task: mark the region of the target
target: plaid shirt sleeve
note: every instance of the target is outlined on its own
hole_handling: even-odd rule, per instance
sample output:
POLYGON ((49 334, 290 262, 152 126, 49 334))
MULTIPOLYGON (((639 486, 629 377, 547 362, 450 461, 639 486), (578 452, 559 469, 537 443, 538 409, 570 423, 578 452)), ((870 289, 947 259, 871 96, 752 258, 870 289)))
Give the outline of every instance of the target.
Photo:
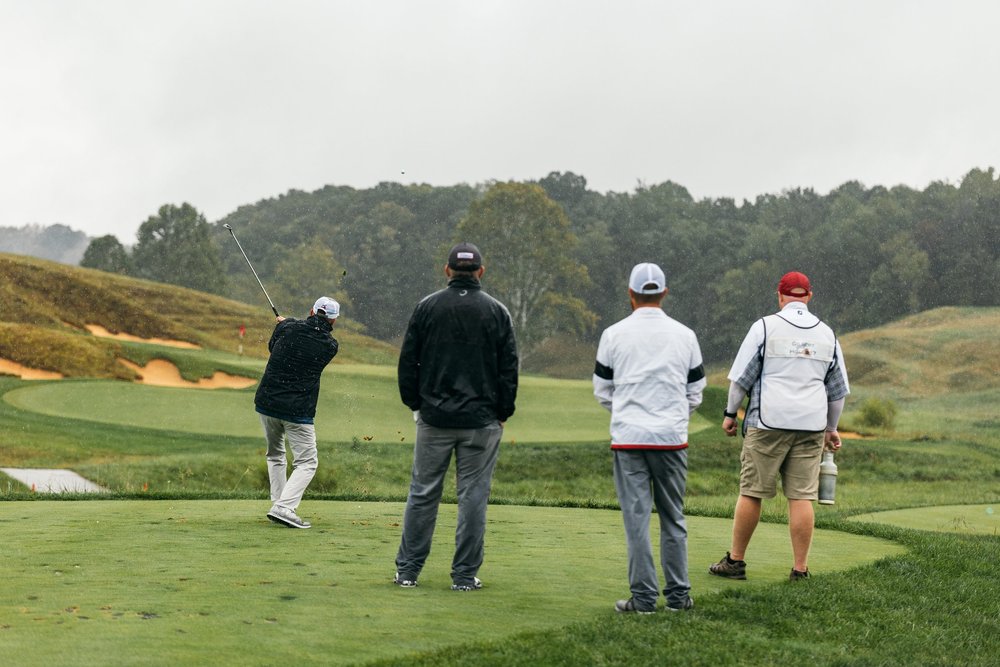
POLYGON ((737 380, 735 382, 742 388, 749 393, 752 389, 760 377, 762 370, 762 355, 759 353, 752 357, 737 380))
POLYGON ((835 360, 828 371, 824 380, 828 401, 829 402, 835 401, 845 397, 849 394, 849 390, 846 380, 839 363, 835 360))

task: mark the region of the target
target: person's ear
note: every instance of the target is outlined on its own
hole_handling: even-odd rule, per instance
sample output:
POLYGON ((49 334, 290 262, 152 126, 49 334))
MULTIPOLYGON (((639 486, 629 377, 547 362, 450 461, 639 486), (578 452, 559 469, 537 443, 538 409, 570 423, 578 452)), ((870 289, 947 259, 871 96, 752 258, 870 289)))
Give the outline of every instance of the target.
POLYGON ((477 278, 481 279, 485 272, 485 266, 481 266, 478 271, 477 274, 477 278))
POLYGON ((451 276, 451 271, 450 267, 446 264, 444 267, 444 275, 448 278, 452 277, 451 276))

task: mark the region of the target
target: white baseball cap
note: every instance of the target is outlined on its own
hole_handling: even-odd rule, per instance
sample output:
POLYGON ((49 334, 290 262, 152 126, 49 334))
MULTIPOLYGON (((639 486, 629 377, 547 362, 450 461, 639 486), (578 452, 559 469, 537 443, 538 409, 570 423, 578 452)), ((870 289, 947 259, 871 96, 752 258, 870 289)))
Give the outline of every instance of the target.
POLYGON ((629 280, 629 289, 638 294, 658 294, 663 292, 666 288, 666 284, 665 275, 661 268, 655 263, 640 263, 633 268, 629 280))
POLYGON ((328 319, 332 320, 337 318, 339 316, 340 308, 340 304, 335 300, 329 297, 323 296, 316 301, 313 307, 313 312, 317 314, 323 311, 328 319))

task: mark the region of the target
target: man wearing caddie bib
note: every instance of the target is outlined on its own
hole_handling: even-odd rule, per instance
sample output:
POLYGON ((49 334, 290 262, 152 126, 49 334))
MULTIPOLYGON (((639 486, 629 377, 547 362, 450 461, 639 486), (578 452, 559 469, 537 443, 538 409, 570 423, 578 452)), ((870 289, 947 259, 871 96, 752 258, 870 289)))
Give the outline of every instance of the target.
POLYGON ((741 346, 728 376, 731 382, 722 428, 730 438, 737 435, 737 411, 749 394, 744 420, 744 441, 741 456, 740 495, 736 504, 730 553, 709 568, 710 574, 733 579, 746 579, 745 553, 761 515, 762 499, 775 497, 778 477, 788 503, 789 527, 793 556, 792 581, 809 578, 808 559, 814 527, 813 501, 817 499, 820 458, 824 447, 835 451, 842 445, 837 428, 849 387, 841 348, 832 330, 807 309, 812 296, 810 281, 803 273, 791 272, 784 275, 778 285, 779 312, 760 319, 752 325, 741 346))

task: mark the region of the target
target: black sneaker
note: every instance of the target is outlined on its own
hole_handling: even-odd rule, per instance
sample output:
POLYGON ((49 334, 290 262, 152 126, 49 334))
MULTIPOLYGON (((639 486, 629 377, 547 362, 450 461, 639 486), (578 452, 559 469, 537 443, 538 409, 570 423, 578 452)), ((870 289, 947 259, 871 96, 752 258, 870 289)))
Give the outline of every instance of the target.
POLYGON ((811 576, 808 570, 804 571, 798 571, 793 568, 790 573, 789 577, 789 581, 798 581, 810 578, 811 576))
POLYGON ((728 551, 726 556, 717 563, 713 564, 709 567, 710 574, 731 579, 746 580, 746 562, 742 560, 732 560, 728 551))
POLYGON ((393 583, 398 586, 402 588, 414 588, 418 586, 416 578, 411 579, 406 576, 401 576, 399 572, 396 572, 394 576, 393 583))
POLYGON ((686 596, 685 600, 677 606, 671 605, 668 603, 664 610, 668 612, 676 612, 685 611, 693 609, 694 605, 693 599, 689 596, 686 596))
POLYGON ((615 605, 615 611, 619 613, 655 614, 655 608, 649 609, 639 608, 632 597, 627 600, 618 600, 615 605))
POLYGON ((482 582, 478 577, 474 577, 472 582, 467 584, 454 584, 450 587, 452 591, 457 591, 466 592, 480 590, 482 587, 482 582))

